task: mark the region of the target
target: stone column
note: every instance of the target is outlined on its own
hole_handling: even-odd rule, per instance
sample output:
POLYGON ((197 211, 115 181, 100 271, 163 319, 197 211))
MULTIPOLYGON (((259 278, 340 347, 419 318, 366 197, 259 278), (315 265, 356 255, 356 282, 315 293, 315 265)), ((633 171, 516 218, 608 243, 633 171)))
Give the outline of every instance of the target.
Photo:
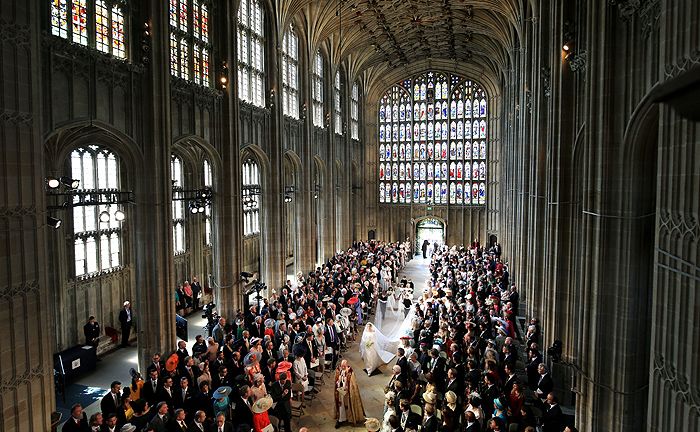
POLYGON ((219 27, 216 31, 216 40, 221 54, 220 60, 226 63, 225 74, 222 65, 215 64, 212 70, 221 75, 215 78, 219 83, 222 75, 226 78, 226 87, 222 103, 222 142, 220 147, 221 165, 214 173, 214 233, 213 252, 214 270, 212 283, 217 307, 220 312, 229 316, 242 306, 242 298, 240 276, 242 265, 243 246, 242 245, 241 168, 238 123, 238 116, 237 69, 236 45, 237 31, 237 9, 234 1, 227 1, 222 8, 222 12, 213 18, 219 27))
POLYGON ((144 122, 147 129, 144 134, 149 144, 144 146, 144 170, 137 179, 135 236, 137 240, 135 261, 138 287, 134 309, 137 326, 139 365, 146 365, 154 352, 164 352, 172 349, 175 343, 175 309, 172 299, 172 291, 175 286, 171 213, 172 191, 170 166, 172 141, 170 106, 169 37, 167 4, 155 2, 150 4, 143 11, 142 19, 149 21, 151 32, 151 63, 144 75, 143 92, 149 96, 144 99, 149 106, 145 110, 147 117, 144 122))
POLYGON ((49 306, 46 247, 48 235, 61 235, 48 226, 44 185, 44 153, 41 130, 41 26, 43 9, 37 1, 10 1, 2 5, 3 19, 0 23, 3 55, 3 85, 14 90, 5 92, 0 102, 3 151, 1 177, 4 186, 0 195, 0 239, 3 246, 0 256, 5 263, 0 271, 0 313, 4 320, 0 333, 5 346, 0 355, 0 431, 46 431, 50 429, 50 414, 55 408, 52 360, 52 310, 49 306))

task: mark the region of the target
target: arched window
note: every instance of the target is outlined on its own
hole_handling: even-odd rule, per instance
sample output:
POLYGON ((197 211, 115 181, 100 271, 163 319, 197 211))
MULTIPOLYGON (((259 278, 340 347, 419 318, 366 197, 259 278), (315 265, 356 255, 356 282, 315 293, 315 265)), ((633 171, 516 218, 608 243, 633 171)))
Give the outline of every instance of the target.
POLYGON ((318 127, 324 127, 324 114, 323 91, 324 82, 323 75, 324 68, 322 55, 321 55, 320 51, 317 51, 314 58, 314 65, 312 77, 313 120, 313 124, 318 127))
POLYGON ((285 33, 283 41, 282 64, 283 88, 283 108, 284 114, 296 119, 299 119, 299 93, 298 70, 299 66, 298 59, 298 38, 290 24, 289 28, 285 33))
POLYGON ((352 88, 351 101, 351 138, 355 140, 359 140, 359 87, 357 83, 355 83, 352 88))
POLYGON ((212 49, 209 36, 209 17, 210 5, 207 0, 169 0, 170 53, 170 66, 172 75, 182 79, 194 81, 197 85, 211 86, 210 75, 210 54, 212 49))
POLYGON ((99 0, 94 1, 94 9, 88 0, 52 0, 50 8, 51 20, 51 34, 60 37, 81 45, 93 47, 100 51, 122 59, 126 58, 126 18, 125 2, 121 1, 99 0))
POLYGON ((173 246, 174 254, 177 255, 185 252, 185 212, 184 187, 184 173, 182 159, 175 155, 171 155, 171 178, 173 191, 172 210, 173 236, 173 246))
POLYGON ((264 13, 259 0, 241 0, 238 13, 238 86, 240 99, 261 107, 265 107, 264 76, 264 13))
POLYGON ((486 165, 488 140, 487 121, 487 95, 481 86, 475 82, 458 76, 429 72, 403 81, 387 91, 379 102, 379 203, 419 203, 441 205, 480 206, 486 204, 486 165))
POLYGON ((244 236, 254 235, 260 233, 260 197, 261 191, 259 167, 258 163, 253 158, 249 158, 243 163, 242 170, 242 198, 244 229, 244 236))
POLYGON ((340 71, 336 71, 334 83, 334 120, 335 124, 334 128, 336 134, 343 135, 343 118, 342 101, 341 80, 341 76, 340 71))
MULTIPOLYGON (((205 245, 210 246, 212 245, 212 218, 211 203, 206 205, 204 214, 205 220, 205 245)), ((211 165, 209 161, 205 159, 203 163, 204 182, 204 186, 211 189, 213 184, 212 179, 212 172, 211 165)))
MULTIPOLYGON (((116 213, 122 210, 120 205, 98 204, 100 205, 75 205, 73 209, 73 234, 75 266, 75 276, 79 278, 94 276, 106 271, 121 267, 121 241, 122 231, 120 219, 116 213)), ((119 160, 113 152, 98 146, 88 146, 76 149, 71 154, 71 166, 72 178, 80 181, 79 190, 86 191, 103 192, 116 191, 120 189, 120 165, 119 160)), ((79 196, 74 196, 74 204, 80 203, 79 196)))

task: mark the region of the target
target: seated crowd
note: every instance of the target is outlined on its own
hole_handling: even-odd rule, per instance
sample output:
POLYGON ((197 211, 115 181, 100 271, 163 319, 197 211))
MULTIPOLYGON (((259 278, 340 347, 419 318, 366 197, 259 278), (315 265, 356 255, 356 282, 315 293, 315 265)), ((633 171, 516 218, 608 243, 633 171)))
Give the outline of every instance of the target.
MULTIPOLYGON (((144 431, 167 432, 217 432, 291 430, 291 400, 294 388, 310 396, 319 391, 316 375, 323 372, 326 366, 334 368, 342 349, 355 334, 355 324, 363 324, 363 315, 370 311, 379 285, 380 270, 386 270, 393 280, 404 264, 410 249, 407 243, 388 244, 376 241, 354 243, 347 251, 338 253, 306 277, 299 273, 294 282, 288 280, 280 292, 275 292, 258 307, 253 305, 246 311, 214 318, 210 337, 197 336, 190 353, 186 341, 179 341, 175 351, 166 355, 155 353, 143 376, 132 369, 132 381, 127 386, 115 380, 100 404, 101 411, 87 419, 80 404, 73 405, 70 418, 63 424, 62 431, 139 432, 144 431)), ((180 307, 196 307, 197 293, 188 285, 177 292, 180 307)))
POLYGON ((507 266, 500 259, 500 245, 484 251, 476 241, 470 248, 440 247, 432 254, 430 268, 431 276, 423 297, 416 305, 412 330, 402 337, 389 385, 385 388, 384 431, 421 430, 425 432, 448 431, 534 431, 539 426, 543 432, 575 431, 573 425, 566 425, 553 388, 553 383, 539 349, 540 330, 536 319, 531 320, 526 335, 527 358, 523 358, 516 320, 519 298, 515 284, 510 284, 507 266))

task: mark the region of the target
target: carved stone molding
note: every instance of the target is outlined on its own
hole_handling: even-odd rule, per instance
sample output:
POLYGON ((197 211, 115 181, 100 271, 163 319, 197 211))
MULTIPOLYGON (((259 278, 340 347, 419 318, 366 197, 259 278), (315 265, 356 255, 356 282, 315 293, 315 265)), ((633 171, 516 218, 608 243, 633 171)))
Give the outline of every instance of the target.
POLYGON ((19 375, 15 376, 7 380, 0 383, 0 393, 4 393, 8 391, 12 391, 25 384, 31 383, 33 381, 44 378, 45 374, 43 366, 39 366, 19 375))
POLYGON ((26 25, 22 25, 0 18, 0 38, 9 45, 15 45, 24 48, 30 46, 30 27, 26 25))
POLYGON ((549 67, 542 67, 541 70, 542 87, 544 96, 548 98, 551 96, 551 73, 549 67))
POLYGON ((660 0, 646 0, 639 12, 639 16, 642 36, 647 39, 652 32, 657 29, 661 10, 660 0))
POLYGON ((24 207, 18 206, 9 208, 3 207, 0 208, 0 219, 17 218, 25 217, 30 216, 35 216, 37 212, 36 206, 28 206, 24 207))
POLYGON ((106 68, 125 73, 129 72, 138 73, 143 73, 145 68, 142 64, 134 63, 128 60, 118 58, 90 47, 71 42, 65 39, 44 33, 42 36, 43 45, 51 51, 56 59, 61 58, 68 59, 71 63, 78 62, 88 65, 93 64, 100 65, 104 65, 106 68))
POLYGON ((14 298, 19 297, 24 297, 31 294, 36 294, 39 290, 40 287, 36 281, 28 282, 12 286, 5 287, 0 290, 0 300, 9 301, 14 298))
POLYGON ((689 407, 691 411, 694 411, 696 416, 700 416, 700 387, 691 387, 688 378, 677 371, 674 365, 666 360, 663 355, 656 353, 654 360, 654 375, 658 376, 663 381, 676 393, 676 397, 685 403, 689 407))
POLYGON ((568 57, 569 61, 569 66, 572 72, 577 73, 581 72, 585 72, 586 65, 587 61, 587 51, 583 50, 577 53, 573 53, 568 57))
POLYGON ((700 237, 700 226, 697 219, 692 215, 681 213, 673 213, 663 210, 660 214, 660 229, 662 232, 666 232, 673 238, 679 240, 679 239, 688 240, 692 242, 697 242, 700 237))
POLYGON ((5 109, 0 112, 0 122, 13 124, 18 125, 23 125, 30 126, 33 122, 33 114, 30 112, 24 112, 5 109))
POLYGON ((700 49, 697 49, 688 56, 685 56, 678 59, 672 64, 667 64, 665 68, 665 76, 667 79, 676 77, 687 71, 691 68, 700 65, 700 49))
POLYGON ((637 11, 639 10, 641 1, 639 0, 610 0, 610 4, 618 7, 619 17, 624 21, 628 21, 632 20, 637 11))

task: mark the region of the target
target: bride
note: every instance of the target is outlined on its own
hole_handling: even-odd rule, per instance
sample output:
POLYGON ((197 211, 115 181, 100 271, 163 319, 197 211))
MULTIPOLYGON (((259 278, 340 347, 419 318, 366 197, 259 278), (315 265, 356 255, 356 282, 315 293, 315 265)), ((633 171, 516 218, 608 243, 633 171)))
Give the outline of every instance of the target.
POLYGON ((394 342, 378 331, 372 323, 368 323, 363 332, 360 345, 360 352, 365 365, 365 371, 370 375, 381 366, 390 362, 394 357, 398 344, 398 340, 394 342))

